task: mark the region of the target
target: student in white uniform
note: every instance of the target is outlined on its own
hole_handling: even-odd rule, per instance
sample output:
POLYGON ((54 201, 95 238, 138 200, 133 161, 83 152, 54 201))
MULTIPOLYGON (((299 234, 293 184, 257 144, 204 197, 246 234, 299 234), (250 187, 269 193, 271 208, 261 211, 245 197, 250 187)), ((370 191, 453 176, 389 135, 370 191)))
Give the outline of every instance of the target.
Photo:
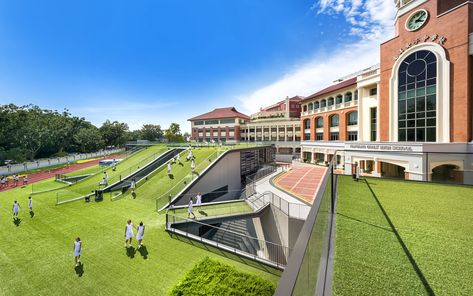
POLYGON ((171 162, 168 162, 167 165, 167 174, 170 175, 171 171, 171 162))
POLYGON ((193 158, 191 162, 191 167, 192 173, 194 173, 195 167, 195 162, 193 158))
POLYGON ((14 218, 18 217, 19 212, 20 208, 19 203, 15 200, 12 207, 13 215, 14 218))
POLYGON ((195 220, 196 217, 195 214, 193 212, 193 202, 191 197, 188 205, 188 218, 189 218, 191 214, 195 220))
POLYGON ((202 196, 200 192, 196 195, 196 206, 197 206, 201 209, 202 200, 202 196))
POLYGON ((144 236, 145 228, 145 227, 142 221, 141 221, 137 229, 137 233, 136 238, 138 242, 138 247, 139 249, 142 245, 142 241, 144 236))
POLYGON ((77 237, 74 242, 74 245, 73 250, 76 266, 79 266, 80 264, 80 259, 82 248, 82 243, 79 237, 77 237))
POLYGON ((356 169, 356 181, 358 181, 360 177, 360 171, 361 169, 359 164, 357 162, 356 169))
POLYGON ((28 203, 29 211, 32 212, 33 210, 33 201, 30 195, 28 199, 28 203))
POLYGON ((135 193, 136 185, 135 179, 132 179, 130 187, 131 191, 132 195, 133 194, 135 193))
POLYGON ((125 248, 131 246, 133 235, 134 237, 133 229, 133 225, 131 221, 132 220, 128 220, 126 225, 125 228, 125 248), (129 241, 129 245, 128 243, 129 241))

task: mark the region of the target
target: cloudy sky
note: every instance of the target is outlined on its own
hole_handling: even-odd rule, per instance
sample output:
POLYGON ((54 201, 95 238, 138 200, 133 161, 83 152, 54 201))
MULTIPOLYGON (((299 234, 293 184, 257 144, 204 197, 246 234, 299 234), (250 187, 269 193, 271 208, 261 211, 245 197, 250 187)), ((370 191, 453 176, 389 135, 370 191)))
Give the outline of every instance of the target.
POLYGON ((97 1, 91 0, 73 1, 0 1, 0 103, 35 104, 45 108, 60 110, 67 108, 75 115, 83 116, 98 126, 107 119, 127 122, 132 129, 138 129, 144 123, 160 124, 166 128, 171 122, 179 122, 184 130, 191 129, 186 119, 218 107, 233 106, 248 114, 288 96, 312 94, 338 78, 379 62, 379 43, 393 37, 394 1, 386 0, 229 0, 211 0, 189 1, 177 0, 97 1))

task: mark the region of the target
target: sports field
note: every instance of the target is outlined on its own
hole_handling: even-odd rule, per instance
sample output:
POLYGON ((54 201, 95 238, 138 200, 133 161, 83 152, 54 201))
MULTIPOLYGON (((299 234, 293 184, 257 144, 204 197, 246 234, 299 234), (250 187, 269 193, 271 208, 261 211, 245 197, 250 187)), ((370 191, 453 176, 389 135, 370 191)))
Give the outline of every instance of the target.
MULTIPOLYGON (((0 193, 0 295, 120 295, 129 294, 152 295, 166 295, 174 285, 178 283, 195 264, 207 256, 231 265, 239 270, 256 274, 276 284, 281 272, 200 244, 182 239, 171 238, 164 230, 165 216, 156 214, 156 197, 172 188, 183 178, 189 175, 190 163, 183 160, 182 165, 176 164, 172 166, 173 180, 163 170, 137 188, 135 199, 129 193, 113 202, 106 198, 101 202, 85 203, 81 200, 56 206, 56 190, 33 196, 34 202, 34 215, 29 215, 27 207, 28 188, 20 188, 0 193), (140 250, 124 248, 124 227, 127 219, 132 219, 136 226, 142 220, 146 227, 144 245, 140 250), (75 269, 73 257, 73 239, 79 235, 83 244, 82 266, 75 269), (12 203, 16 198, 21 204, 20 221, 14 223, 11 213, 12 203)), ((124 160, 117 168, 117 172, 132 167, 147 157, 144 153, 150 155, 168 149, 162 145, 136 153, 140 158, 124 160)), ((195 148, 196 166, 200 168, 209 165, 208 157, 216 154, 214 148, 195 148)), ((77 184, 77 188, 81 188, 82 182, 77 184)), ((94 184, 98 180, 94 180, 89 183, 94 184)), ((50 183, 55 181, 45 180, 50 183)))
POLYGON ((375 179, 367 179, 356 182, 343 175, 339 180, 336 225, 335 265, 333 287, 333 295, 473 295, 473 225, 472 221, 473 205, 473 187, 468 187, 375 179))

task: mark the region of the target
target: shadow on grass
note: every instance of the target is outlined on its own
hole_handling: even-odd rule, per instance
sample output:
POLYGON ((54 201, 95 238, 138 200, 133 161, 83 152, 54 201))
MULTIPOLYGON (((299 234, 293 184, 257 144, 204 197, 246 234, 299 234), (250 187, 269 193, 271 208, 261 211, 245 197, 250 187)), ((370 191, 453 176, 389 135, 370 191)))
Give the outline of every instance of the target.
POLYGON ((29 213, 30 213, 30 217, 33 218, 35 214, 34 211, 31 210, 29 213))
POLYGON ((215 254, 241 263, 252 267, 266 272, 277 276, 281 276, 282 272, 276 269, 263 264, 237 255, 217 248, 185 237, 173 233, 167 232, 170 237, 207 251, 215 254))
POLYGON ((369 223, 365 221, 348 216, 339 212, 337 212, 337 216, 341 216, 347 219, 361 223, 367 225, 378 228, 382 230, 388 231, 389 232, 393 232, 393 230, 389 228, 384 227, 370 223, 369 223))
POLYGON ((129 258, 132 259, 134 258, 136 253, 136 249, 133 247, 131 246, 126 248, 126 253, 129 258))
POLYGON ((79 265, 74 267, 76 274, 79 276, 77 277, 82 277, 82 276, 84 273, 84 265, 83 263, 79 263, 79 265))
POLYGON ((20 227, 21 222, 21 218, 15 217, 14 216, 13 221, 14 225, 18 227, 19 225, 20 227))
POLYGON ((201 214, 203 216, 208 216, 208 214, 203 210, 200 210, 198 211, 200 215, 201 214))
POLYGON ((168 175, 170 179, 174 179, 174 175, 169 173, 168 175))
POLYGON ((148 255, 149 253, 146 247, 147 246, 141 245, 140 249, 139 247, 138 250, 138 251, 143 258, 143 259, 147 260, 145 259, 148 259, 148 255))
POLYGON ((389 217, 387 213, 381 204, 378 198, 372 189, 368 181, 365 178, 364 180, 377 204, 391 228, 406 255, 414 270, 423 284, 427 294, 430 295, 435 295, 434 291, 425 277, 422 272, 406 245, 389 217))

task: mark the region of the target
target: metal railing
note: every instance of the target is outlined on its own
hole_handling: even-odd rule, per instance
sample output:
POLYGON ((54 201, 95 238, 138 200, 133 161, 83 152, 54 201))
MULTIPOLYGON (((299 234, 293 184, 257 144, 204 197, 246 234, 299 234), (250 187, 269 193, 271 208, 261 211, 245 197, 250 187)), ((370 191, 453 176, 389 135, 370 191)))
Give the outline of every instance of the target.
POLYGON ((305 204, 293 203, 289 202, 277 195, 267 190, 266 192, 252 196, 247 199, 251 206, 256 210, 266 205, 266 204, 270 204, 283 212, 287 216, 293 218, 304 220, 308 217, 311 207, 305 204))
POLYGON ((266 166, 261 168, 255 173, 250 175, 245 178, 245 189, 247 193, 247 196, 252 196, 250 195, 256 194, 256 182, 274 173, 279 169, 276 165, 269 165, 271 166, 266 166))
MULTIPOLYGON (((169 232, 181 235, 201 242, 236 254, 260 262, 267 264, 274 267, 282 269, 286 266, 288 257, 292 251, 289 247, 274 243, 235 231, 239 227, 231 223, 239 223, 234 221, 230 222, 224 227, 219 227, 196 220, 169 214, 166 214, 167 219, 166 230, 169 232), (181 222, 178 228, 174 223, 181 222)), ((242 233, 247 230, 241 229, 242 233)))

